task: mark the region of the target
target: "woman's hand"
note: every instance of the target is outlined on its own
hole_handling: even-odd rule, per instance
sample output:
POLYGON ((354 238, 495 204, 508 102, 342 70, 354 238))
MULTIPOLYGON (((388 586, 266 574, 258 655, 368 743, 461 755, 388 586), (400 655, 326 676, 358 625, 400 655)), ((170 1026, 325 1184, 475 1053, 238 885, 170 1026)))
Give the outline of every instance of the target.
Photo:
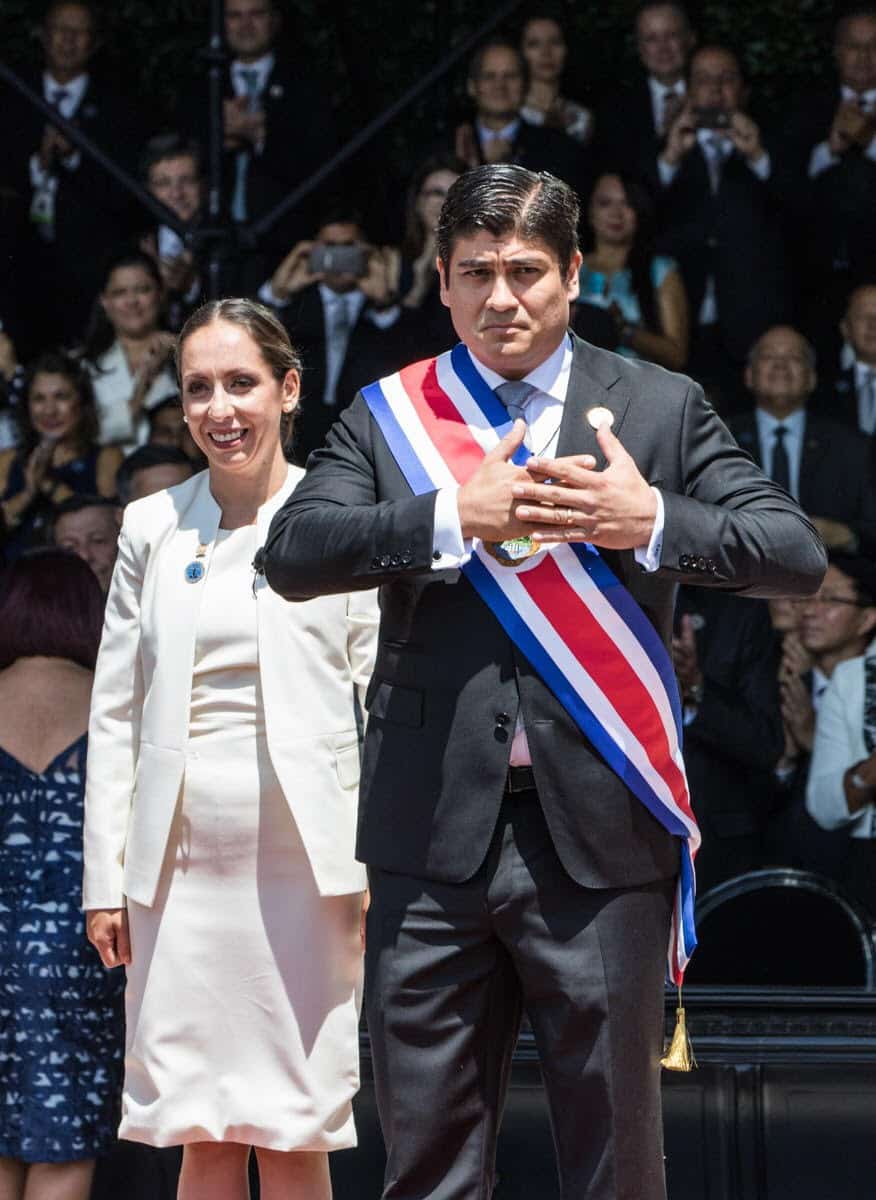
POLYGON ((31 453, 24 468, 25 490, 26 495, 33 500, 43 488, 46 478, 57 444, 57 439, 44 437, 31 453))
POLYGON ((89 940, 96 948, 105 967, 110 968, 131 963, 131 956, 128 917, 126 908, 103 910, 89 910, 86 914, 86 933, 89 940))
POLYGON ((175 342, 174 335, 166 331, 156 331, 152 336, 142 361, 135 375, 135 385, 129 400, 129 409, 133 419, 138 418, 145 404, 146 395, 160 372, 171 357, 175 342))

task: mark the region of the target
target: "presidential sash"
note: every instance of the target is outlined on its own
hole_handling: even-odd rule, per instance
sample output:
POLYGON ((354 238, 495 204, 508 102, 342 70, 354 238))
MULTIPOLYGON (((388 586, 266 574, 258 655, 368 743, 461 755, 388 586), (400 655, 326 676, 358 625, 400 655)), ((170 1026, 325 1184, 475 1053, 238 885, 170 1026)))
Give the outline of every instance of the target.
MULTIPOLYGON (((613 770, 665 828, 681 840, 681 868, 675 901, 668 959, 669 977, 680 986, 686 965, 696 945, 693 915, 695 888, 693 862, 701 839, 691 807, 681 750, 682 717, 671 657, 648 619, 593 546, 586 544, 556 544, 537 548, 534 554, 504 542, 502 552, 475 539, 470 559, 461 569, 510 637, 613 770)), ((363 389, 364 398, 413 493, 420 494, 465 482, 511 426, 505 407, 473 365, 467 348, 461 344, 435 359, 418 362, 363 389)), ((521 446, 512 461, 524 466, 530 453, 521 446)))

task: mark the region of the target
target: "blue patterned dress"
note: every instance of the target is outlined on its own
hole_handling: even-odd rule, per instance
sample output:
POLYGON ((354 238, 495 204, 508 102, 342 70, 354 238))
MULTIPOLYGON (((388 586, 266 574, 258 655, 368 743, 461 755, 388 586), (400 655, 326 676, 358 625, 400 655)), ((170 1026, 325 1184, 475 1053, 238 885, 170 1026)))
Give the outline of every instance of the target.
POLYGON ((118 1125, 123 1053, 123 969, 107 972, 85 937, 81 904, 82 834, 86 739, 85 734, 38 775, 0 747, 0 1155, 28 1162, 65 1162, 91 1158, 112 1146, 118 1125))

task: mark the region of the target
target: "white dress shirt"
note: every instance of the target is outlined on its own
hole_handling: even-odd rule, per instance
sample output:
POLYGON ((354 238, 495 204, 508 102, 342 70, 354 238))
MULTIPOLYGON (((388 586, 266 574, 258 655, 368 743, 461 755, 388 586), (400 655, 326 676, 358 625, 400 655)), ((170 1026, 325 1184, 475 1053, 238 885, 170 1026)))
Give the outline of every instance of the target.
POLYGON ((801 460, 806 428, 806 411, 802 408, 780 420, 770 414, 760 407, 756 407, 755 414, 761 461, 765 473, 772 476, 772 458, 775 445, 775 430, 781 424, 787 431, 783 442, 789 462, 790 491, 794 498, 799 500, 799 485, 801 460))
POLYGON ((858 426, 861 431, 870 435, 876 433, 876 367, 856 360, 854 364, 855 370, 855 383, 858 411, 858 426))
POLYGON ((847 769, 868 757, 863 731, 865 696, 865 658, 876 653, 876 641, 870 643, 865 655, 839 663, 834 670, 817 711, 815 735, 807 785, 806 806, 810 814, 821 827, 829 830, 847 828, 853 838, 876 838, 876 807, 872 802, 855 814, 849 813, 843 780, 847 769))
MULTIPOLYGON (((813 178, 820 174, 840 161, 840 156, 833 153, 830 147, 829 139, 825 139, 814 146, 810 156, 808 171, 809 177, 813 178)), ((857 93, 843 84, 841 90, 841 97, 843 102, 858 102, 865 113, 876 113, 876 89, 872 89, 864 93, 857 93)), ((876 135, 874 135, 863 153, 872 160, 876 162, 876 135)))
POLYGON ((520 128, 521 122, 519 116, 500 129, 496 130, 487 128, 477 120, 476 125, 477 133, 482 147, 492 140, 505 140, 512 144, 520 128))
POLYGON ((251 62, 243 62, 235 59, 231 64, 231 82, 236 97, 249 96, 250 92, 246 82, 246 72, 255 72, 255 94, 261 97, 267 85, 267 81, 275 64, 275 54, 270 52, 259 59, 251 62))

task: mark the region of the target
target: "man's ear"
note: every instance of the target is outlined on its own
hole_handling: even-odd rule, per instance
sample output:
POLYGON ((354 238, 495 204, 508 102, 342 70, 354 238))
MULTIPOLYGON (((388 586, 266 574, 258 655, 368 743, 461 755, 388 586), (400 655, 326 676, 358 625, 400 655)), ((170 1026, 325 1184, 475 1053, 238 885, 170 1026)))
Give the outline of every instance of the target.
POLYGON ((447 287, 447 278, 445 265, 440 257, 436 257, 435 263, 439 278, 439 289, 441 302, 444 306, 449 307, 449 297, 447 287))
POLYGON ((747 364, 745 369, 743 379, 745 386, 749 391, 753 391, 753 374, 751 365, 747 364))

